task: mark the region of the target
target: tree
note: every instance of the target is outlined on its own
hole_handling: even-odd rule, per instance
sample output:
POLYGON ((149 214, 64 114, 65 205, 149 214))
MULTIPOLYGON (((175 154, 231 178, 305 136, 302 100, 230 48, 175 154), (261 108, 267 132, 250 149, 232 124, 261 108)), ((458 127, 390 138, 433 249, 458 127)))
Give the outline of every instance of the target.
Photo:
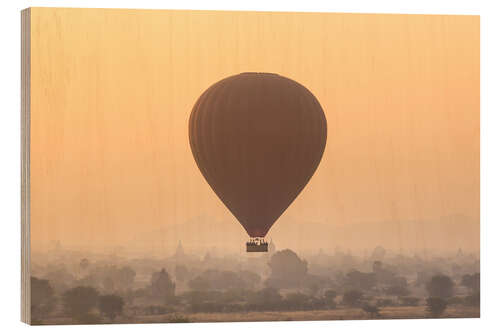
POLYGON ((189 287, 193 290, 218 290, 239 289, 243 289, 249 286, 242 277, 242 274, 230 271, 222 271, 211 269, 212 270, 207 270, 192 280, 188 282, 189 287))
POLYGON ((395 284, 395 282, 397 282, 398 277, 396 277, 395 273, 388 267, 384 266, 382 262, 380 261, 374 261, 372 265, 373 274, 375 275, 375 279, 377 284, 395 284))
POLYGON ((171 280, 170 276, 167 271, 163 268, 160 272, 156 272, 152 274, 151 284, 152 296, 155 297, 160 298, 166 301, 174 300, 175 296, 175 283, 171 280))
POLYGON ((430 297, 426 299, 427 306, 427 310, 432 317, 440 317, 444 312, 447 306, 447 302, 443 299, 438 297, 430 297))
POLYGON ((346 275, 346 281, 347 285, 354 289, 365 290, 369 290, 376 285, 376 277, 374 273, 366 273, 355 270, 353 270, 346 275))
POLYGON ((246 287, 250 289, 254 289, 261 282, 261 278, 260 275, 254 272, 248 270, 244 270, 239 272, 239 276, 245 283, 246 287))
POLYGON ((324 292, 324 297, 328 299, 335 299, 337 296, 337 292, 335 290, 329 289, 324 292))
POLYGON ((47 280, 50 281, 51 285, 56 293, 61 293, 74 286, 75 280, 74 275, 70 274, 64 265, 59 265, 55 267, 51 266, 48 267, 48 272, 42 277, 47 280))
POLYGON ((319 292, 332 285, 332 281, 327 277, 321 276, 320 275, 306 274, 306 275, 303 279, 301 286, 302 288, 306 287, 309 292, 311 296, 317 296, 319 292))
POLYGON ((99 297, 98 302, 99 311, 100 311, 102 315, 106 316, 112 320, 118 315, 122 315, 124 305, 124 301, 122 297, 113 294, 111 295, 104 295, 99 297))
POLYGON ((91 287, 85 287, 80 286, 67 290, 62 296, 64 305, 67 312, 73 318, 78 318, 88 314, 91 309, 97 305, 98 295, 97 290, 91 287))
POLYGON ((298 287, 307 274, 307 261, 300 259, 296 253, 288 249, 286 249, 275 253, 268 264, 271 269, 271 275, 267 284, 272 287, 298 287))
POLYGON ((443 275, 436 275, 431 278, 432 279, 426 283, 426 288, 430 297, 436 297, 445 299, 453 296, 454 288, 454 284, 450 277, 443 275))
POLYGON ((385 293, 388 295, 395 296, 406 296, 410 294, 410 292, 407 287, 399 285, 392 285, 385 289, 385 293))
POLYGON ((281 305, 282 301, 282 297, 278 290, 274 288, 265 288, 250 295, 248 305, 249 309, 252 310, 262 311, 278 309, 281 305))
POLYGON ((343 303, 351 307, 358 306, 361 300, 363 295, 362 292, 361 292, 357 290, 351 290, 344 293, 343 298, 343 303))
POLYGON ((48 280, 43 279, 39 279, 35 277, 31 277, 31 313, 33 318, 38 319, 42 319, 48 315, 54 308, 55 302, 54 291, 50 284, 48 280))
POLYGON ((245 302, 248 298, 252 291, 243 289, 228 289, 221 294, 220 300, 225 303, 230 303, 245 302))
POLYGON ((366 304, 362 306, 363 311, 364 311, 369 314, 372 319, 380 316, 379 309, 377 306, 368 304, 366 304))
POLYGON ((461 280, 461 284, 466 287, 472 292, 475 293, 480 291, 480 273, 477 273, 473 274, 469 274, 463 275, 461 280))
POLYGON ((406 306, 417 306, 420 300, 416 297, 407 296, 405 297, 400 297, 399 300, 401 305, 406 306))
POLYGON ((324 292, 324 297, 328 304, 329 303, 335 303, 335 299, 337 296, 337 292, 335 290, 329 289, 324 292))
POLYGON ((235 288, 240 289, 244 288, 246 286, 244 281, 240 277, 237 273, 230 271, 223 271, 213 270, 208 273, 210 277, 210 281, 213 288, 217 290, 224 290, 231 289, 235 288))
POLYGON ((289 305, 291 309, 300 310, 307 310, 311 309, 313 305, 315 306, 319 306, 324 305, 320 302, 319 302, 317 298, 308 296, 308 295, 300 293, 301 292, 294 292, 286 295, 285 300, 289 305), (315 303, 317 304, 312 304, 315 303))
POLYGON ((425 286, 433 276, 438 275, 442 275, 442 273, 437 270, 434 269, 430 270, 427 269, 427 270, 418 271, 417 273, 417 277, 414 285, 418 287, 423 285, 425 286))
POLYGON ((102 283, 103 286, 105 291, 110 292, 114 291, 115 287, 115 284, 112 278, 108 276, 109 277, 106 277, 102 283))
POLYGON ((306 295, 299 292, 294 292, 286 295, 284 300, 287 310, 307 310, 310 306, 310 299, 311 298, 306 295))
POLYGON ((480 292, 477 292, 473 294, 465 297, 464 303, 467 305, 471 306, 480 307, 480 292))
POLYGON ((188 284, 189 288, 195 291, 205 291, 210 289, 210 282, 205 278, 201 276, 198 276, 188 282, 188 284))
POLYGON ((113 265, 105 265, 103 266, 94 266, 90 272, 83 278, 79 281, 79 285, 93 287, 108 294, 116 290, 121 291, 126 291, 132 289, 136 273, 133 269, 127 266, 120 268, 113 265))
POLYGON ((393 276, 390 281, 390 285, 400 287, 406 288, 408 287, 408 283, 406 278, 399 276, 393 276))
POLYGON ((118 290, 128 290, 132 288, 135 279, 136 273, 131 267, 127 266, 126 266, 117 270, 114 277, 115 285, 116 286, 118 290))
POLYGON ((189 291, 184 293, 180 296, 190 304, 191 310, 195 312, 199 312, 203 310, 203 306, 208 303, 213 303, 219 300, 221 292, 211 291, 189 291))
POLYGON ((385 307, 394 306, 394 300, 390 298, 378 298, 375 303, 377 307, 385 307))
POLYGON ((308 285, 307 288, 311 296, 316 296, 320 289, 319 285, 315 283, 312 283, 308 285))

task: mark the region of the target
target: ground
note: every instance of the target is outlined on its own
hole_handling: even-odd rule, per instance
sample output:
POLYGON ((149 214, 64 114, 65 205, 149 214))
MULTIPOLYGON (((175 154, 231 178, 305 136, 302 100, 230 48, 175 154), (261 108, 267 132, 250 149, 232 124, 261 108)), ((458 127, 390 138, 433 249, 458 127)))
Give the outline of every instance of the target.
MULTIPOLYGON (((340 308, 332 310, 298 311, 283 312, 281 311, 257 312, 225 313, 181 313, 160 315, 142 316, 138 316, 127 318, 121 317, 112 322, 108 321, 104 321, 101 323, 154 323, 177 322, 213 322, 266 321, 301 321, 324 320, 350 320, 371 319, 369 314, 358 308, 340 308)), ((413 307, 385 307, 380 309, 380 315, 379 319, 419 319, 428 318, 425 306, 417 306, 413 307)), ((480 311, 478 307, 456 306, 449 306, 441 318, 480 318, 480 311)), ((72 324, 71 318, 52 318, 39 324, 72 324)))

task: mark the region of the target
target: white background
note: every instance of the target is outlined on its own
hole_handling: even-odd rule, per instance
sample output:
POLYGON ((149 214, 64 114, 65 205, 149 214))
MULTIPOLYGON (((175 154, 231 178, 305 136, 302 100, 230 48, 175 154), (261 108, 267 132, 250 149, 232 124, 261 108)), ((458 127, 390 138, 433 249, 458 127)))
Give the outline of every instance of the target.
POLYGON ((420 332, 424 331, 487 332, 500 330, 500 275, 500 236, 499 231, 500 217, 497 208, 500 204, 499 182, 500 162, 499 94, 500 24, 499 6, 497 1, 426 0, 360 1, 350 0, 336 1, 294 0, 284 1, 256 0, 244 1, 228 0, 192 1, 188 0, 168 1, 139 0, 104 1, 5 1, 1 1, 0 78, 1 89, 0 128, 0 220, 2 227, 0 234, 0 330, 4 332, 30 331, 47 332, 85 332, 90 329, 94 332, 124 332, 145 331, 196 332, 200 331, 239 332, 269 331, 294 333, 306 331, 331 332, 420 332), (269 10, 276 11, 317 11, 373 13, 481 14, 481 268, 482 300, 481 319, 343 321, 260 323, 114 325, 88 326, 58 326, 30 327, 20 322, 20 10, 30 6, 148 8, 181 9, 269 10))

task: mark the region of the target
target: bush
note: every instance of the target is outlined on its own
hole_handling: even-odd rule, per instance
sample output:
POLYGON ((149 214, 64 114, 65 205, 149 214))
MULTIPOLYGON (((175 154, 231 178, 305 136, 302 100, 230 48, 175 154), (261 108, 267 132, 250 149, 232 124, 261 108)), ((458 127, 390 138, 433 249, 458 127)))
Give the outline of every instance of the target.
POLYGON ((388 298, 386 299, 377 299, 376 304, 379 307, 384 307, 393 306, 395 305, 393 300, 388 298))
POLYGON ((51 313, 55 307, 55 303, 54 290, 51 286, 48 280, 40 279, 35 277, 31 277, 31 311, 32 319, 39 320, 43 319, 51 313))
POLYGON ((410 293, 407 287, 405 286, 397 285, 393 285, 384 290, 387 295, 396 296, 408 296, 410 293))
POLYGON ((106 316, 112 320, 118 315, 121 315, 123 311, 124 302, 123 298, 117 295, 104 295, 99 297, 98 302, 99 311, 100 311, 102 315, 106 316))
POLYGON ((224 312, 225 308, 225 304, 220 303, 213 301, 206 301, 204 302, 191 304, 190 310, 193 312, 202 312, 207 313, 220 312, 224 312))
POLYGON ((336 303, 335 301, 330 299, 326 299, 325 297, 321 297, 317 298, 318 297, 312 297, 310 301, 310 308, 313 309, 335 309, 336 307, 336 303))
POLYGON ((476 273, 474 274, 467 274, 463 276, 462 277, 461 284, 466 287, 470 289, 473 292, 479 292, 480 290, 480 273, 476 273))
POLYGON ((373 305, 366 304, 362 306, 363 311, 364 311, 369 314, 371 318, 378 317, 380 316, 379 309, 378 307, 373 305))
POLYGON ((366 273, 354 270, 346 274, 346 285, 354 289, 368 291, 376 285, 376 277, 375 273, 366 273))
POLYGON ((465 299, 463 297, 455 296, 453 297, 452 297, 447 300, 447 304, 450 305, 459 305, 464 304, 465 299))
POLYGON ((444 312, 447 306, 447 302, 443 299, 438 297, 430 297, 426 299, 427 307, 427 312, 433 317, 440 317, 444 312))
POLYGON ((293 293, 291 293, 286 295, 284 300, 283 303, 282 307, 287 310, 307 310, 311 308, 310 297, 304 294, 297 292, 293 293))
POLYGON ((165 306, 164 306, 151 305, 144 308, 144 313, 147 315, 161 315, 165 314, 169 312, 169 308, 165 306))
POLYGON ((168 322, 171 323, 189 323, 190 321, 188 317, 178 314, 174 314, 173 316, 169 317, 168 322))
POLYGON ((326 290, 324 294, 323 299, 325 303, 325 307, 332 309, 336 308, 336 302, 335 300, 337 296, 337 292, 334 290, 326 290))
POLYGON ((359 305, 363 295, 360 291, 354 290, 350 290, 343 295, 343 303, 347 305, 352 307, 357 306, 359 305))
POLYGON ((464 300, 464 304, 468 306, 472 306, 479 307, 480 305, 480 293, 478 292, 472 295, 466 296, 464 300))
POLYGON ((63 294, 63 301, 65 308, 66 312, 72 317, 76 319, 85 318, 89 311, 97 305, 98 298, 98 294, 97 290, 91 287, 83 287, 79 286, 68 290, 63 294))
POLYGON ((327 300, 328 299, 334 300, 336 298, 337 294, 338 293, 334 290, 329 289, 324 292, 324 296, 327 300))
POLYGON ((401 297, 400 296, 399 301, 402 306, 416 306, 418 305, 420 301, 419 298, 415 297, 408 296, 406 297, 401 297))
POLYGON ((275 310, 279 309, 282 305, 282 297, 278 290, 274 288, 265 288, 250 295, 247 306, 250 311, 264 311, 275 310))
POLYGON ((453 296, 454 283, 448 276, 444 275, 436 275, 431 278, 431 280, 427 282, 426 287, 430 297, 441 298, 445 299, 453 296))

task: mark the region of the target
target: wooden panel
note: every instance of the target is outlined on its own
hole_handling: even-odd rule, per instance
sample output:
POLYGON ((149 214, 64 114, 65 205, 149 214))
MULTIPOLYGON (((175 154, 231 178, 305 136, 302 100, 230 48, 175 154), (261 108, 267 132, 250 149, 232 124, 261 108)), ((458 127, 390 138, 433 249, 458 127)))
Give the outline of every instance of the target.
POLYGON ((479 18, 474 16, 381 15, 317 13, 284 13, 118 10, 34 8, 32 14, 32 160, 32 243, 43 251, 55 240, 76 247, 108 248, 129 244, 138 251, 171 252, 180 238, 192 247, 218 245, 217 239, 235 239, 227 247, 240 250, 247 235, 206 184, 192 158, 187 137, 187 121, 194 102, 208 86, 229 75, 248 71, 275 72, 300 82, 314 93, 325 110, 330 134, 323 160, 308 186, 270 231, 269 236, 286 246, 308 249, 310 242, 303 238, 304 228, 322 247, 349 246, 361 247, 379 244, 411 250, 458 247, 479 249, 479 18))

